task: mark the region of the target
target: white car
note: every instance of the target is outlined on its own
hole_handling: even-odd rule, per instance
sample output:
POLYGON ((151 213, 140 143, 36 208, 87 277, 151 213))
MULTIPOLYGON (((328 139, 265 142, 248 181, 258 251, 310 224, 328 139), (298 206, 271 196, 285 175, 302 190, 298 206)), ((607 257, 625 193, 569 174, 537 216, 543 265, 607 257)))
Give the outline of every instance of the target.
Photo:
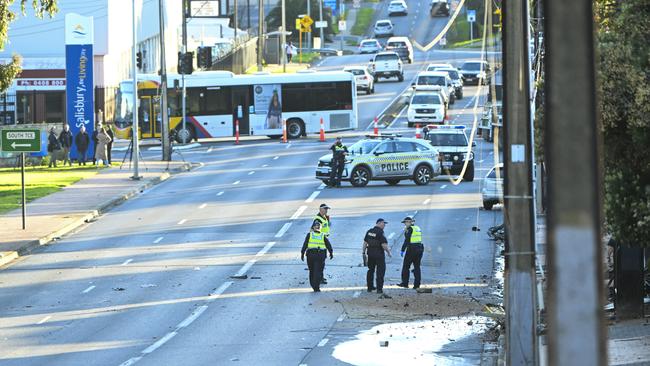
POLYGON ((407 116, 407 122, 409 127, 412 127, 416 124, 423 126, 429 123, 444 123, 444 120, 446 112, 445 103, 443 97, 439 91, 429 90, 416 90, 410 100, 408 105, 407 116))
POLYGON ((463 87, 462 74, 455 68, 439 67, 441 68, 436 68, 432 71, 438 71, 447 72, 452 81, 454 87, 455 99, 463 99, 463 87))
POLYGON ((376 53, 381 51, 382 47, 380 43, 375 39, 367 39, 362 41, 361 41, 359 45, 359 52, 360 54, 371 53, 376 53))
POLYGON ((368 71, 367 67, 363 66, 348 66, 343 69, 343 71, 349 72, 355 75, 356 86, 357 90, 363 90, 366 94, 370 94, 374 93, 374 82, 373 77, 368 71))
POLYGON ((442 91, 445 98, 445 102, 450 105, 455 103, 455 91, 452 80, 447 72, 429 71, 424 71, 419 73, 414 84, 416 89, 425 89, 428 87, 439 87, 442 91))
POLYGON ((407 15, 408 11, 408 8, 404 0, 394 0, 392 1, 391 1, 388 7, 388 15, 391 16, 398 14, 407 15))
POLYGON ((451 64, 447 63, 431 63, 427 65, 426 71, 436 71, 436 69, 441 68, 453 68, 453 66, 451 64))
POLYGON ((499 203, 503 203, 503 191, 504 177, 503 162, 491 169, 483 180, 482 194, 483 208, 490 211, 494 205, 499 203))
POLYGON ((380 77, 388 78, 397 77, 401 83, 404 79, 404 75, 402 62, 398 54, 394 52, 379 52, 370 61, 369 68, 374 78, 374 82, 378 82, 380 77))
POLYGON ((376 38, 383 37, 392 37, 394 34, 394 27, 391 21, 389 20, 383 19, 385 20, 378 20, 375 24, 374 29, 374 33, 376 38))

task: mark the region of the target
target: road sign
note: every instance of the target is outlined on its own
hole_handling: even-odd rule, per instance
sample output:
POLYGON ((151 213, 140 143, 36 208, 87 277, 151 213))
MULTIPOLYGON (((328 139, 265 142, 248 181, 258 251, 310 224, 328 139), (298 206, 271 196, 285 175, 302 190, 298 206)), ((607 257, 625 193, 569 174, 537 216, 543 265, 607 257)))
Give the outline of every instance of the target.
POLYGON ((41 134, 39 129, 3 129, 1 132, 1 149, 5 152, 39 152, 41 148, 41 134))
POLYGON ((301 23, 305 28, 309 28, 314 22, 312 18, 307 15, 305 15, 305 16, 301 18, 301 23))
POLYGON ((475 22, 476 20, 476 10, 472 10, 468 9, 467 12, 467 21, 470 22, 475 22))
POLYGON ((321 21, 316 22, 316 28, 327 28, 327 22, 323 20, 321 21))
POLYGON ((339 22, 338 20, 338 25, 339 31, 345 31, 347 27, 347 24, 345 20, 340 20, 339 22))
POLYGON ((295 28, 297 29, 301 29, 302 27, 302 26, 300 18, 297 18, 295 24, 295 28))

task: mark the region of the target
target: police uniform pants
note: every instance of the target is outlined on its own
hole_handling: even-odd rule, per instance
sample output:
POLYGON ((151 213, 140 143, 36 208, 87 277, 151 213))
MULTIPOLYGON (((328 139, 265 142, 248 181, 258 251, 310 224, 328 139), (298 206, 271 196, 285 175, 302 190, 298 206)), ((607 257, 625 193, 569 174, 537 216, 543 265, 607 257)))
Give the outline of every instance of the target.
POLYGON ((342 175, 345 163, 345 162, 346 161, 342 160, 333 159, 332 161, 330 179, 330 184, 333 185, 340 185, 342 175))
POLYGON ((368 268, 367 275, 367 288, 370 289, 373 287, 373 279, 376 270, 376 290, 383 290, 384 279, 386 267, 385 260, 383 253, 376 253, 368 252, 368 259, 367 264, 368 268))
POLYGON ((320 290, 320 283, 323 276, 323 268, 326 258, 326 250, 318 250, 312 249, 307 251, 306 255, 307 257, 307 263, 309 270, 309 278, 311 287, 315 290, 320 290))
POLYGON ((410 244, 407 248, 403 263, 402 272, 402 284, 408 285, 409 281, 409 272, 412 264, 414 268, 414 287, 416 288, 420 286, 421 282, 421 270, 420 266, 423 253, 423 245, 414 245, 410 244))

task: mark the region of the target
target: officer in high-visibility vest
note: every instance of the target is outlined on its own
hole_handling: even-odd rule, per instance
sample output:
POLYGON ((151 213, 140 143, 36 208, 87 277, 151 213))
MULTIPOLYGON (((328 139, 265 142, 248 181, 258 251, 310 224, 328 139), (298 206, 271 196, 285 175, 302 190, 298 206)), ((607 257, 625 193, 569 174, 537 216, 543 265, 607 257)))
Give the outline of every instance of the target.
POLYGON ((340 136, 336 138, 336 141, 330 148, 332 155, 330 177, 329 185, 332 187, 340 187, 340 184, 345 163, 345 158, 348 153, 347 147, 343 144, 340 136))
POLYGON ((401 249, 401 255, 404 259, 402 269, 402 282, 397 286, 408 288, 409 280, 409 273, 412 264, 414 268, 414 289, 419 288, 421 283, 421 270, 420 265, 424 250, 422 239, 422 231, 420 227, 414 224, 414 219, 408 216, 401 222, 405 224, 404 238, 404 242, 401 249))
MULTIPOLYGON (((314 222, 319 222, 321 226, 321 232, 329 239, 331 228, 330 216, 328 214, 328 210, 331 208, 326 204, 324 203, 319 206, 319 212, 314 218, 314 222)), ((324 273, 323 274, 321 284, 327 284, 324 273)), ((323 270, 324 272, 324 265, 323 270)))
POLYGON ((312 230, 307 234, 301 250, 301 259, 303 262, 305 258, 305 254, 307 254, 307 263, 309 270, 309 276, 310 284, 314 292, 320 292, 320 284, 323 273, 322 273, 324 264, 326 259, 326 253, 329 252, 330 261, 333 257, 333 252, 332 247, 328 239, 320 230, 320 222, 314 222, 312 226, 312 230))

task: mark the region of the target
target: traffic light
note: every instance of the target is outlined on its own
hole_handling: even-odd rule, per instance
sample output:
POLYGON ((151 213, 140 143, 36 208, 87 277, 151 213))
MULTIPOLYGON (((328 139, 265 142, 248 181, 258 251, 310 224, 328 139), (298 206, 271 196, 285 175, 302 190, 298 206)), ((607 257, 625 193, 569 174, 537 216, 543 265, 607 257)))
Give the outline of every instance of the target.
POLYGON ((192 74, 193 70, 193 59, 194 53, 192 52, 187 52, 183 54, 182 52, 178 52, 178 61, 177 65, 178 73, 181 74, 192 74))
POLYGON ((142 61, 142 52, 138 51, 136 54, 136 61, 137 67, 138 69, 142 69, 143 64, 142 61))
POLYGON ((197 50, 197 65, 199 68, 208 69, 212 66, 212 47, 199 47, 197 50))

